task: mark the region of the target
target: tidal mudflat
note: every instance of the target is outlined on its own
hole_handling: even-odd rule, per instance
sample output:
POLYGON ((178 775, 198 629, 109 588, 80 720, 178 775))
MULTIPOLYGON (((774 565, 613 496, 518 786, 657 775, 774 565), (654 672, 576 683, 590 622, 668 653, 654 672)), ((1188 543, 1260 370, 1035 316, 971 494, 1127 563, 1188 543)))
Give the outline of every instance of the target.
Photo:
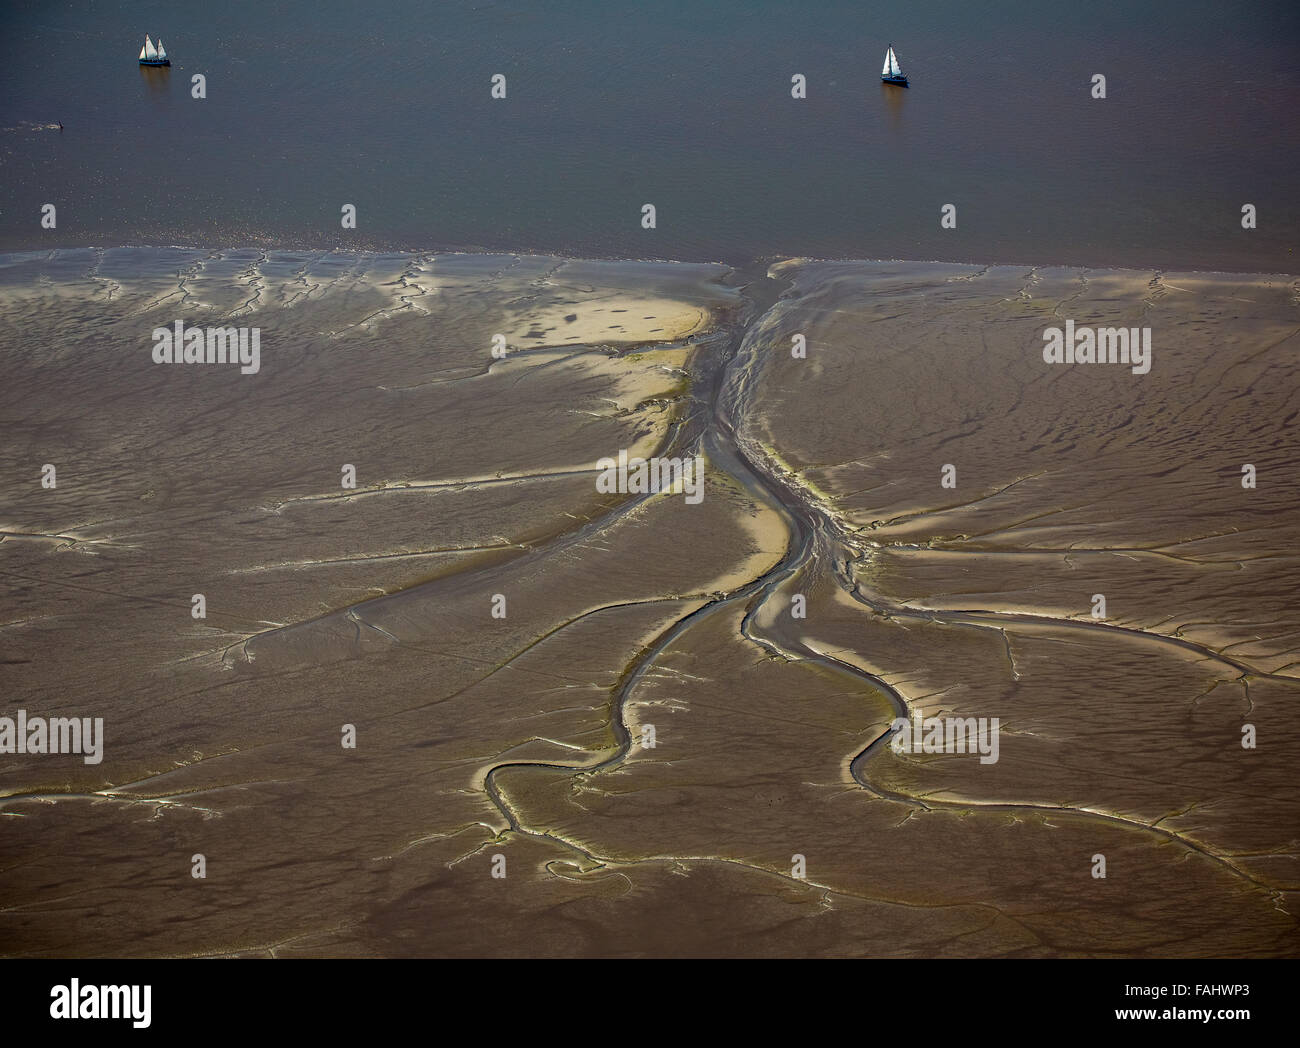
POLYGON ((17 253, 0 258, 0 336, 6 364, 0 527, 2 715, 104 718, 102 761, 51 753, 0 754, 0 952, 9 955, 374 955, 1277 956, 1297 953, 1300 715, 1295 406, 1300 291, 1294 277, 791 260, 760 266, 576 261, 550 257, 129 249, 17 253), (1044 331, 1067 324, 1151 332, 1150 366, 1046 362, 1044 331), (602 492, 599 461, 619 454, 700 459, 705 497, 692 504, 678 490, 602 492), (896 752, 891 724, 917 714, 999 723, 997 760, 969 752, 896 752), (157 362, 155 330, 258 329, 259 364, 157 362))

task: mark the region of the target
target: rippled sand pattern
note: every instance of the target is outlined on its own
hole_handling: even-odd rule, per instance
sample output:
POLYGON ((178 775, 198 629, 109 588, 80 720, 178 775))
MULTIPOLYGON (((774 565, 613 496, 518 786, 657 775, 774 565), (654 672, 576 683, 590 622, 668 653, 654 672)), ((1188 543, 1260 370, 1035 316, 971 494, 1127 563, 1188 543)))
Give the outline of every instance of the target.
POLYGON ((1267 956, 1295 954, 1300 742, 1295 400, 1300 300, 1294 278, 869 263, 782 263, 763 269, 498 256, 118 249, 0 256, 5 456, 0 461, 0 679, 12 714, 104 717, 105 759, 0 754, 0 952, 9 955, 383 955, 1267 956), (1042 330, 1065 322, 1152 327, 1152 370, 1043 364, 1042 330), (260 327, 262 369, 152 363, 150 330, 175 323, 260 327), (1001 718, 1000 758, 891 752, 889 722, 918 705, 929 715, 1001 718), (703 456, 706 497, 598 492, 596 461, 619 453, 703 456), (57 465, 57 488, 40 487, 43 464, 57 465), (192 594, 205 594, 207 619, 191 618, 192 594), (1258 487, 1241 487, 1242 463, 1257 467, 1258 487))

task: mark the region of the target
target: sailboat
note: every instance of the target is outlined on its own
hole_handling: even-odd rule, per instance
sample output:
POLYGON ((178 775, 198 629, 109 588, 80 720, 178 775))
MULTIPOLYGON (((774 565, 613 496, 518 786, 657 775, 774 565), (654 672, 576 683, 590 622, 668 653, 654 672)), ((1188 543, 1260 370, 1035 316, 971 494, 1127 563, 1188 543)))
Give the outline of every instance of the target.
POLYGON ((170 61, 160 38, 157 48, 147 34, 146 41, 139 54, 139 65, 144 66, 170 66, 170 61))
POLYGON ((909 86, 907 77, 901 73, 897 57, 891 44, 885 57, 881 76, 882 82, 894 84, 905 87, 909 86))

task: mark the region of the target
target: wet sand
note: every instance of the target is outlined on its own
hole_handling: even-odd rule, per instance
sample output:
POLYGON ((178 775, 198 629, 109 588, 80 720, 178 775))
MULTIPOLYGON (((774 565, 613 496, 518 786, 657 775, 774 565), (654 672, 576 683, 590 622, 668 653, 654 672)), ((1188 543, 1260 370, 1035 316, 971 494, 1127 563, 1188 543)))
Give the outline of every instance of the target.
POLYGON ((0 952, 9 955, 358 955, 1274 956, 1296 954, 1297 810, 1292 771, 1300 752, 1295 476, 1297 281, 1287 277, 793 261, 755 267, 570 261, 538 257, 128 249, 9 255, 0 260, 0 339, 5 355, 0 675, 13 712, 105 717, 105 757, 0 755, 0 952), (1042 329, 1065 321, 1152 327, 1152 369, 1043 363, 1042 329), (152 363, 150 330, 174 323, 261 327, 261 370, 152 363), (891 752, 890 720, 920 705, 928 715, 1001 718, 1001 758, 891 752), (597 460, 618 453, 704 456, 705 498, 597 492, 597 460), (57 488, 40 487, 42 464, 57 465, 57 488), (1241 464, 1257 466, 1258 487, 1242 489, 1241 464), (207 619, 191 618, 192 594, 206 595, 207 619), (1241 748, 1242 724, 1256 726, 1258 748, 1241 748), (356 489, 339 486, 343 464, 356 466, 356 489))

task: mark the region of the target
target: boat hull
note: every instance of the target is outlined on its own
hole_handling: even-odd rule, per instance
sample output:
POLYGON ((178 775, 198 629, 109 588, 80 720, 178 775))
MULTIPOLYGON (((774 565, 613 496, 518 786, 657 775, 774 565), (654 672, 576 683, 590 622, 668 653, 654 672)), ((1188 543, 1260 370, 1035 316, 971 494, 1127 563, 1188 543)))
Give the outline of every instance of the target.
POLYGON ((894 84, 899 86, 908 87, 909 85, 907 77, 903 76, 882 76, 881 79, 882 83, 894 84))
POLYGON ((154 59, 142 59, 138 61, 140 66, 157 67, 166 67, 171 65, 169 59, 160 60, 154 59))

